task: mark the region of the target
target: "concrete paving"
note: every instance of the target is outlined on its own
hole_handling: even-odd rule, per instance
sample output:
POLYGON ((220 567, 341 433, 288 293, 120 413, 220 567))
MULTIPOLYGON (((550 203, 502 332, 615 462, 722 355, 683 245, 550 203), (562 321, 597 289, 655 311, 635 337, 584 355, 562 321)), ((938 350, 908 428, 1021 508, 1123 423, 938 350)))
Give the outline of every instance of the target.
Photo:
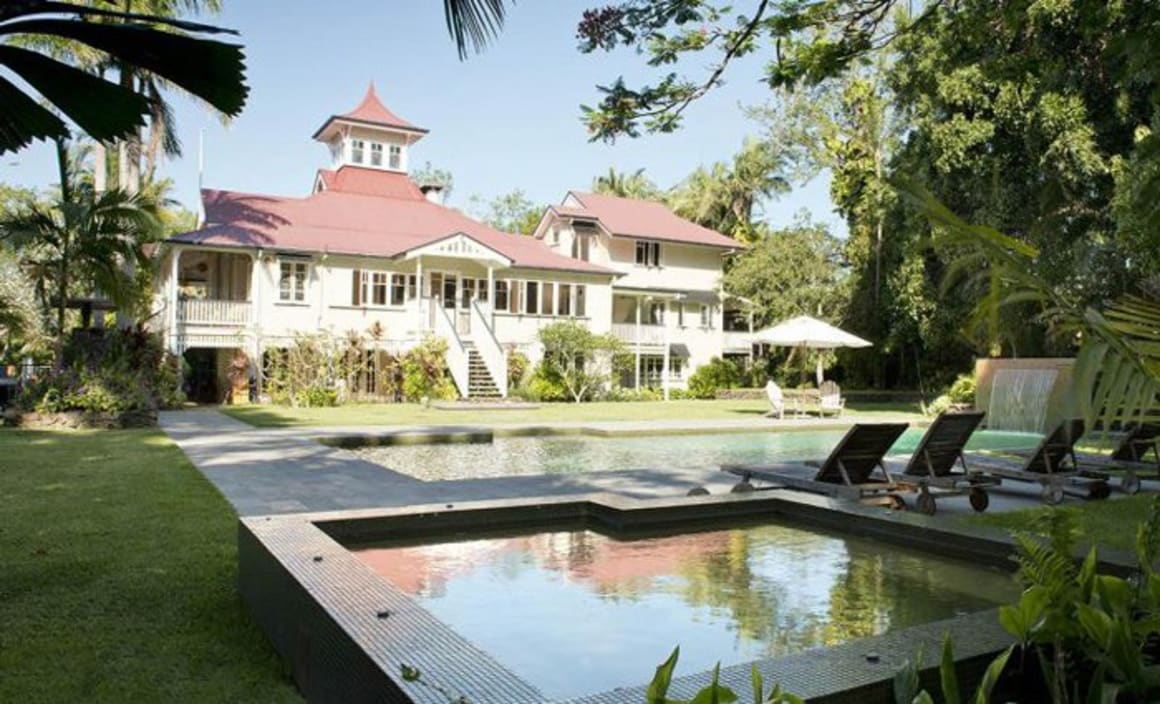
MULTIPOLYGON (((682 495, 694 487, 704 487, 714 494, 728 493, 738 478, 710 467, 702 470, 649 469, 433 482, 425 482, 362 459, 353 453, 321 444, 318 439, 353 434, 423 433, 487 429, 503 432, 532 433, 544 425, 510 424, 423 427, 407 426, 344 427, 311 429, 257 429, 209 408, 161 413, 160 425, 204 475, 217 487, 240 515, 262 515, 461 502, 502 498, 612 493, 637 499, 682 495)), ((551 429, 591 429, 601 434, 700 433, 770 430, 772 421, 765 419, 552 423, 551 429)), ((991 493, 991 512, 1040 506, 1039 485, 1011 482, 991 493)), ((790 429, 849 426, 849 419, 779 421, 775 427, 790 429)), ((970 513, 965 496, 939 499, 939 513, 970 513)), ((1154 482, 1146 482, 1146 488, 1157 489, 1154 482)))

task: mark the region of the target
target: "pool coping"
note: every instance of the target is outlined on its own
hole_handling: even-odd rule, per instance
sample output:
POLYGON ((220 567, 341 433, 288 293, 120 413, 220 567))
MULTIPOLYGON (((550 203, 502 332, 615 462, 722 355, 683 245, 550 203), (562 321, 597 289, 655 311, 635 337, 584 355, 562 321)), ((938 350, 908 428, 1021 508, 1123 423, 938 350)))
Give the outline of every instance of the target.
MULTIPOLYGON (((332 428, 318 427, 306 429, 306 436, 324 445, 343 449, 430 444, 487 443, 497 438, 516 437, 572 437, 579 436, 605 438, 714 434, 731 434, 836 431, 846 431, 859 421, 855 419, 840 418, 831 420, 810 419, 790 425, 748 424, 715 424, 711 421, 698 421, 681 424, 649 424, 653 421, 608 421, 597 424, 515 424, 445 425, 393 428, 381 430, 354 430, 341 427, 332 428)), ((910 427, 926 427, 931 422, 927 419, 904 420, 910 427)))
MULTIPOLYGON (((311 701, 384 701, 405 704, 440 704, 461 695, 475 704, 548 702, 537 689, 440 621, 358 559, 343 545, 385 536, 404 537, 485 525, 490 530, 540 529, 569 523, 612 534, 680 527, 693 520, 770 518, 849 533, 1010 569, 1013 540, 1002 532, 984 527, 970 528, 907 512, 895 512, 815 495, 773 490, 743 495, 633 499, 611 494, 525 498, 301 514, 242 517, 239 522, 239 589, 256 619, 287 663, 300 690, 311 701), (427 684, 406 681, 399 670, 404 664, 417 668, 427 684)), ((943 635, 951 634, 964 682, 978 678, 993 655, 1011 643, 999 626, 995 608, 963 617, 897 630, 878 636, 755 663, 764 678, 814 702, 888 700, 893 674, 922 646, 922 670, 937 669, 943 635)), ((604 704, 643 700, 644 683, 640 686, 568 699, 571 704, 604 704)), ((721 669, 721 681, 741 692, 749 691, 750 663, 721 669)), ((680 676, 673 681, 672 696, 690 696, 710 678, 708 671, 680 676)), ((1125 554, 1104 553, 1101 569, 1124 575, 1132 566, 1125 554)))

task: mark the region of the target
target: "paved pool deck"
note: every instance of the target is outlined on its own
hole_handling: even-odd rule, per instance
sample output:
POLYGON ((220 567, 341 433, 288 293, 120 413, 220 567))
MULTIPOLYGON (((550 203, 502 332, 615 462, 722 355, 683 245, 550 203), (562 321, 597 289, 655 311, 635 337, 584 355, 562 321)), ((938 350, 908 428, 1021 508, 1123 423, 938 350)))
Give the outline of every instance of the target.
MULTIPOLYGON (((433 434, 487 432, 497 435, 530 435, 579 432, 606 436, 799 430, 849 427, 854 419, 799 419, 779 421, 763 418, 708 420, 612 421, 541 424, 501 423, 463 423, 434 426, 364 426, 313 428, 256 428, 209 408, 161 413, 160 426, 233 506, 240 516, 381 508, 540 496, 549 497, 605 493, 640 499, 679 496, 698 486, 717 494, 728 493, 737 480, 733 475, 710 469, 648 469, 564 475, 542 475, 434 482, 425 482, 362 459, 354 453, 319 442, 352 436, 424 438, 433 434)), ((990 511, 1016 510, 1040 505, 1037 485, 1010 482, 992 494, 990 511)), ((961 498, 940 500, 939 514, 970 512, 966 500, 961 498)))

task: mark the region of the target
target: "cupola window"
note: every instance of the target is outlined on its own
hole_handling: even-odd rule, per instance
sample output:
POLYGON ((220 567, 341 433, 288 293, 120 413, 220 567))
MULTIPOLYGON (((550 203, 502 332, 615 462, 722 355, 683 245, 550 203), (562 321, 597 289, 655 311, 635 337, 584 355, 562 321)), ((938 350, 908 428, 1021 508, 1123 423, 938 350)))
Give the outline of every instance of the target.
POLYGON ((351 140, 351 162, 355 164, 360 164, 364 163, 366 146, 365 141, 357 139, 351 140))
POLYGON ((400 146, 391 144, 389 148, 389 168, 396 170, 400 170, 402 167, 401 163, 402 161, 402 151, 400 146))
POLYGON ((372 142, 370 146, 370 165, 376 167, 381 167, 383 163, 383 146, 382 143, 372 142))

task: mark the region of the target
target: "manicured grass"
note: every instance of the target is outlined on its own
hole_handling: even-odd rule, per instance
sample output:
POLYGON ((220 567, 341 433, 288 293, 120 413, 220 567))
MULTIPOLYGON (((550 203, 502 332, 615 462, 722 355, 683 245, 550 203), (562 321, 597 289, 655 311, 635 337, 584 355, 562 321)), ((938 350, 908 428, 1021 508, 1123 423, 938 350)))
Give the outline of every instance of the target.
POLYGON ((1011 532, 1032 530, 1036 517, 1052 510, 1066 511, 1075 515, 1082 534, 1079 541, 1085 545, 1095 544, 1106 548, 1134 552, 1138 526, 1147 518, 1152 503, 1156 498, 1155 493, 1145 492, 1135 496, 1087 502, 1055 509, 1046 507, 1003 513, 989 513, 962 517, 973 525, 983 525, 1002 529, 1011 532))
POLYGON ((270 645, 249 618, 234 586, 236 575, 236 519, 227 503, 160 432, 151 430, 80 433, 59 433, 0 430, 0 689, 2 702, 301 702, 270 645))
MULTIPOLYGON (((412 404, 354 404, 331 408, 294 408, 275 406, 236 406, 221 408, 224 412, 240 420, 259 427, 274 427, 388 425, 438 425, 581 422, 586 421, 705 420, 759 418, 770 409, 768 403, 762 400, 676 400, 667 402, 600 402, 576 404, 562 403, 543 404, 537 409, 515 410, 444 410, 412 404)), ((913 420, 921 418, 917 404, 899 403, 862 403, 847 407, 849 417, 864 420, 893 418, 908 414, 913 420)))

